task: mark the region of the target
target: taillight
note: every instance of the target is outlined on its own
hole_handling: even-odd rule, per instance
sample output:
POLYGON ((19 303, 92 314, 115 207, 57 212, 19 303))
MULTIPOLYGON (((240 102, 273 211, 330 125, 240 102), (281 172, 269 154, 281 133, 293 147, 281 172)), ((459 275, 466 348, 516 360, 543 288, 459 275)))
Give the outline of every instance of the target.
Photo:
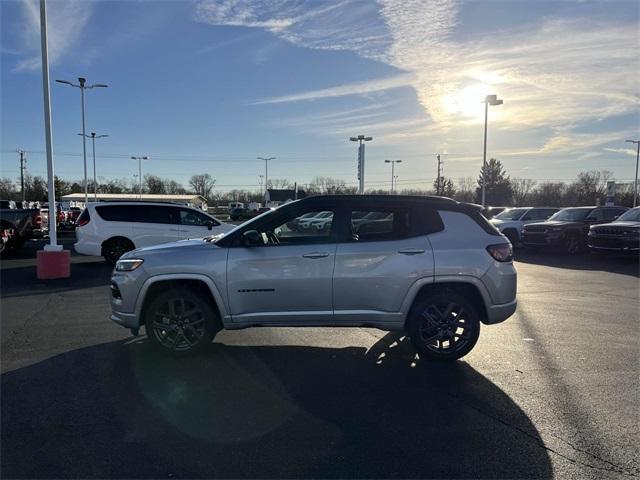
POLYGON ((90 221, 90 216, 89 212, 86 208, 78 218, 77 223, 78 226, 81 227, 87 225, 90 221))
POLYGON ((512 261, 513 257, 513 246, 509 243, 503 243, 501 244, 490 245, 486 247, 488 252, 496 261, 503 262, 507 262, 512 261))

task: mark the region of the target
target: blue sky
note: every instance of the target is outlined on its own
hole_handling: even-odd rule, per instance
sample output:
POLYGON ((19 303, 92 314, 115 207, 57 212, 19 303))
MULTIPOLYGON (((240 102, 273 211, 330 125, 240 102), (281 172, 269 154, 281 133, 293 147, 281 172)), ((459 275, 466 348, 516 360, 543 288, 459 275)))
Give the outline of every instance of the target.
MULTIPOLYGON (((270 165, 269 176, 307 184, 316 175, 333 176, 355 185, 356 147, 347 137, 364 133, 375 138, 367 146, 367 187, 388 188, 391 174, 383 159, 403 159, 398 167, 399 187, 430 188, 436 173, 435 153, 443 153, 445 175, 455 179, 477 175, 482 153, 482 97, 496 92, 506 103, 490 110, 488 154, 502 160, 512 176, 548 180, 571 180, 580 170, 609 169, 621 181, 633 179, 635 153, 623 140, 639 137, 639 15, 637 2, 592 2, 401 0, 321 2, 225 0, 135 2, 49 0, 49 21, 53 131, 56 172, 67 180, 82 177, 79 91, 52 81, 86 76, 88 82, 108 83, 110 88, 87 91, 87 130, 111 136, 98 142, 98 177, 132 179, 138 168, 130 155, 150 155, 143 170, 187 184, 190 174, 207 172, 216 178, 219 189, 257 188, 263 165, 256 156, 277 156, 270 165)), ((8 0, 1 3, 2 176, 18 177, 17 148, 28 150, 28 171, 33 174, 45 175, 38 4, 31 0, 8 0)))

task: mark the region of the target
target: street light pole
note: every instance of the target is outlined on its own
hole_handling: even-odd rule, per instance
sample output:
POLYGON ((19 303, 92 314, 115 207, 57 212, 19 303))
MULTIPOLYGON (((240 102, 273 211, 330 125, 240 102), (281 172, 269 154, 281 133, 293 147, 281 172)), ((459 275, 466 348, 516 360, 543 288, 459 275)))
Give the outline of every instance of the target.
POLYGON ((488 116, 488 105, 497 106, 503 104, 503 100, 497 98, 497 95, 487 95, 483 103, 485 104, 484 121, 484 139, 483 156, 482 179, 482 206, 485 206, 486 175, 486 162, 487 140, 488 116))
POLYGON ((81 110, 82 126, 83 148, 84 174, 84 180, 85 202, 86 204, 88 201, 88 192, 87 171, 86 148, 85 114, 85 106, 84 93, 86 89, 99 88, 105 88, 109 86, 105 84, 100 84, 86 85, 86 78, 80 77, 78 79, 78 84, 75 84, 69 81, 57 79, 55 82, 69 85, 80 89, 81 93, 81 110))
POLYGON ((359 194, 364 194, 365 155, 365 147, 364 142, 371 141, 373 138, 369 136, 361 135, 356 136, 358 137, 350 137, 350 141, 357 142, 359 143, 358 154, 358 166, 359 194))
POLYGON ((636 152, 636 166, 635 171, 634 188, 633 203, 633 207, 636 207, 638 203, 637 201, 638 195, 638 169, 640 158, 640 140, 626 140, 626 142, 636 144, 637 149, 636 152))
POLYGON ((141 201, 142 189, 142 183, 141 164, 142 160, 147 160, 150 158, 147 156, 131 156, 131 159, 138 160, 139 166, 139 170, 138 174, 139 180, 139 198, 141 201))
POLYGON ((257 157, 258 160, 262 160, 265 161, 265 177, 264 175, 265 181, 265 185, 264 194, 266 195, 268 187, 268 162, 277 158, 275 157, 257 157))
MULTIPOLYGON (((98 135, 94 132, 92 132, 91 135, 86 135, 84 136, 92 139, 93 162, 93 166, 94 188, 94 201, 97 201, 97 184, 96 167, 95 144, 95 138, 102 138, 109 137, 109 135, 98 135)), ((84 135, 79 133, 78 135, 84 135)))
POLYGON ((396 177, 394 174, 394 167, 396 163, 400 163, 403 161, 401 160, 385 160, 385 163, 391 163, 391 188, 390 192, 393 193, 395 189, 394 188, 394 182, 396 177))

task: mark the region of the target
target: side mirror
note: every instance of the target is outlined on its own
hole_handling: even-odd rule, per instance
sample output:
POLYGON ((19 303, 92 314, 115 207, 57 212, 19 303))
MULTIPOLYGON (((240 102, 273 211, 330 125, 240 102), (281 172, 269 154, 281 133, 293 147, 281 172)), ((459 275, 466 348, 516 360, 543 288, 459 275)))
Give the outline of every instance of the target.
POLYGON ((207 225, 208 230, 212 230, 213 226, 214 226, 214 222, 213 221, 209 221, 208 220, 207 225))
POLYGON ((243 244, 246 246, 259 246, 264 244, 262 240, 262 237, 257 230, 249 230, 243 233, 243 244))

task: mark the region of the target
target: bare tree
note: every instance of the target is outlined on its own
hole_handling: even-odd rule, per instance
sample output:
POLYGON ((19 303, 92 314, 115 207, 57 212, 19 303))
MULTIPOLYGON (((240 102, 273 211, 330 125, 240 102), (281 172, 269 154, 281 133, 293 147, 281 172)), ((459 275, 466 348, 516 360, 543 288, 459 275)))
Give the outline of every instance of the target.
POLYGON ((455 199, 462 202, 466 202, 470 203, 474 202, 475 198, 475 191, 476 185, 475 180, 471 177, 466 177, 458 179, 458 187, 454 196, 455 199))
POLYGON ((147 190, 149 194, 166 194, 166 189, 164 180, 157 176, 148 174, 144 176, 144 184, 146 184, 147 190))
POLYGON ((9 178, 2 177, 4 178, 0 178, 0 198, 4 200, 5 199, 12 200, 17 198, 17 188, 13 181, 9 178))
POLYGON ((211 193, 216 181, 210 174, 206 173, 202 174, 198 174, 191 176, 189 183, 192 188, 197 195, 200 195, 208 200, 211 196, 211 193))
POLYGON ((347 189, 345 180, 331 177, 315 176, 312 180, 308 187, 309 193, 322 194, 345 194, 347 189))
POLYGON ((267 188, 272 189, 284 189, 289 188, 291 187, 291 183, 287 179, 275 178, 273 179, 269 179, 267 183, 267 188))
POLYGON ((515 178, 511 179, 511 183, 514 205, 517 207, 526 205, 531 193, 536 185, 536 181, 531 179, 515 178))

